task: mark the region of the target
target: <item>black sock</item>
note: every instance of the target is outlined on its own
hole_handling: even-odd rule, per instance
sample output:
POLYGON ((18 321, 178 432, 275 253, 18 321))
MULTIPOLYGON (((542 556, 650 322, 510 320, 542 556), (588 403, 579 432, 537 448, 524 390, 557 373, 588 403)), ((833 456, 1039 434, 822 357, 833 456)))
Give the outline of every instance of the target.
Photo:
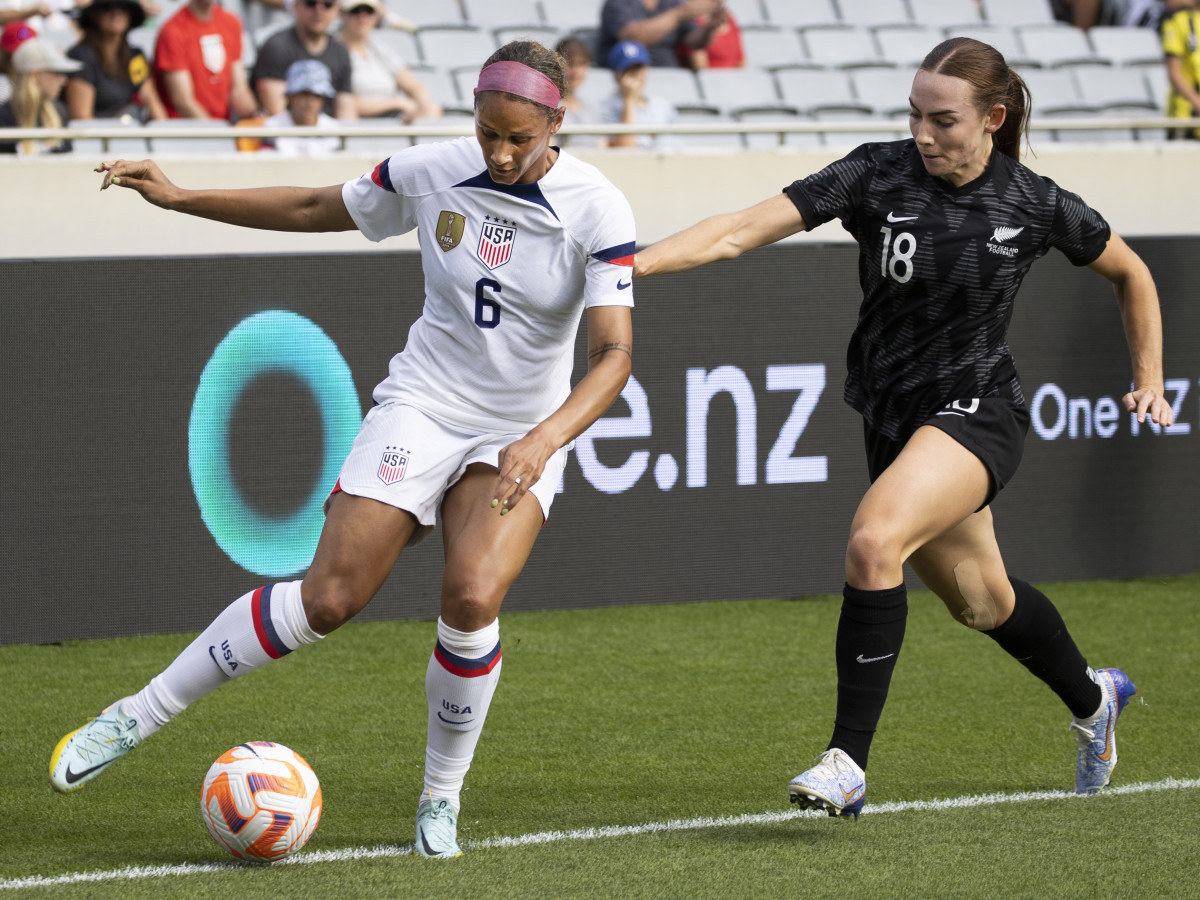
POLYGON ((865 771, 871 742, 887 697, 890 681, 904 637, 907 612, 907 593, 904 585, 881 591, 863 591, 846 584, 838 627, 835 652, 838 677, 837 708, 834 731, 828 747, 842 749, 865 771))
POLYGON ((1017 596, 1013 613, 1002 625, 990 631, 982 632, 997 642, 1000 646, 1052 689, 1063 701, 1076 718, 1089 718, 1099 708, 1102 698, 1101 688, 1089 677, 1087 663, 1073 641, 1061 616, 1050 600, 1036 588, 1018 579, 1009 578, 1017 596))

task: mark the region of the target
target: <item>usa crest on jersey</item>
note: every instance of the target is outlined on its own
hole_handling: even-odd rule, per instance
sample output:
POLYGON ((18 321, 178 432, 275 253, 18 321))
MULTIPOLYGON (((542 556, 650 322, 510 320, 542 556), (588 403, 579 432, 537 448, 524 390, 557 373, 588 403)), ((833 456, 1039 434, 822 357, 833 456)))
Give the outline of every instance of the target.
POLYGON ((404 475, 408 460, 408 452, 394 447, 386 447, 378 470, 378 476, 384 484, 391 485, 401 480, 404 475))
POLYGON ((489 268, 494 269, 505 264, 511 258, 513 246, 517 231, 515 224, 499 217, 485 216, 485 221, 482 227, 478 253, 479 257, 489 268))

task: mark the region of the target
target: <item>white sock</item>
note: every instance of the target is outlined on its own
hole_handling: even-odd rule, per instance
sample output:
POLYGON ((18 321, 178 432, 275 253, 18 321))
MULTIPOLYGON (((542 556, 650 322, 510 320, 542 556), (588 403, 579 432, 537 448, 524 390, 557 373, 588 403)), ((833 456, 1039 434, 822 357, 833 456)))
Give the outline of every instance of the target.
POLYGON ((309 627, 301 598, 300 581, 268 585, 244 595, 231 604, 160 674, 138 693, 122 703, 122 712, 137 719, 142 738, 148 737, 193 702, 227 682, 321 637, 309 627))
POLYGON ((427 668, 426 689, 429 714, 424 790, 421 799, 447 799, 457 811, 460 807, 460 795, 502 668, 498 620, 478 631, 467 633, 450 628, 439 617, 437 645, 427 668))

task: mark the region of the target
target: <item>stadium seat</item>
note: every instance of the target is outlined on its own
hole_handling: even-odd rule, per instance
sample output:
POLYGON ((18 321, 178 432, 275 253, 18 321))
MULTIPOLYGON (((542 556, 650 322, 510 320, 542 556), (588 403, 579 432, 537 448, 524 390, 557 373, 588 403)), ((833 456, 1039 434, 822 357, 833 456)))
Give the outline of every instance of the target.
POLYGON ((788 65, 793 65, 803 61, 805 53, 798 34, 794 29, 777 27, 757 28, 742 28, 742 39, 747 65, 767 69, 788 65))
POLYGON ((554 28, 562 35, 585 29, 597 29, 600 21, 600 4, 594 0, 547 0, 542 6, 544 24, 554 28))
MULTIPOLYGON (((725 6, 733 15, 739 27, 763 27, 768 24, 764 10, 759 0, 725 0, 725 6)), ((551 3, 555 0, 546 0, 551 3)))
MULTIPOLYGON (((1093 143, 1123 141, 1134 141, 1133 129, 1127 128, 1104 128, 1100 129, 1074 130, 1055 129, 1053 133, 1056 141, 1062 143, 1093 143)), ((1064 110, 1053 113, 1056 117, 1067 118, 1097 118, 1097 113, 1093 111, 1082 111, 1064 110)))
MULTIPOLYGON (((695 74, 690 69, 656 67, 649 70, 647 78, 646 92, 664 99, 677 107, 691 107, 711 105, 704 102, 695 74)), ((606 70, 603 74, 611 79, 611 73, 606 70)))
POLYGON ((428 65, 451 70, 472 65, 478 67, 498 48, 492 32, 468 26, 450 27, 431 26, 419 29, 417 36, 423 62, 428 65))
POLYGON ((1031 93, 1034 115, 1050 114, 1050 110, 1095 110, 1085 103, 1079 93, 1075 80, 1069 71, 1064 69, 1053 70, 1032 68, 1023 68, 1018 71, 1031 93))
POLYGON ((909 0, 914 23, 920 25, 942 28, 958 26, 979 26, 983 24, 978 5, 975 0, 909 0))
MULTIPOLYGON (((774 110, 744 110, 735 116, 735 120, 748 125, 771 124, 801 121, 801 117, 796 110, 782 107, 774 110)), ((782 145, 787 134, 780 132, 763 132, 742 135, 744 144, 748 149, 776 149, 782 145)), ((819 146, 819 136, 814 133, 807 136, 811 139, 809 146, 819 146)), ((804 120, 811 121, 810 117, 804 117, 804 120)))
POLYGON ((1069 25, 1061 25, 1019 27, 1014 30, 1021 48, 1023 60, 1048 68, 1081 63, 1093 63, 1099 61, 1083 30, 1069 25))
POLYGON ((148 24, 130 30, 127 35, 127 40, 130 45, 143 51, 148 60, 153 60, 156 49, 156 42, 158 30, 164 20, 155 18, 154 24, 148 24))
POLYGON ((469 84, 468 93, 464 96, 454 75, 446 70, 423 66, 409 66, 414 75, 429 91, 434 100, 444 109, 472 110, 473 106, 473 90, 480 66, 466 67, 459 71, 467 72, 469 84))
POLYGON ((422 64, 419 46, 415 35, 411 32, 402 29, 381 27, 376 29, 372 32, 372 38, 397 53, 409 68, 422 64))
POLYGON ((560 38, 559 32, 550 26, 538 25, 520 26, 503 27, 494 29, 494 34, 497 45, 502 46, 514 40, 522 40, 533 41, 552 49, 560 38))
POLYGON ((85 130, 109 130, 116 129, 127 130, 131 132, 129 137, 107 138, 81 138, 73 140, 72 146, 74 154, 88 154, 94 157, 109 159, 119 158, 140 159, 147 157, 150 152, 148 141, 137 134, 141 129, 141 124, 135 121, 116 118, 102 118, 87 120, 77 120, 70 122, 70 127, 85 130))
POLYGON ((458 0, 388 0, 388 8, 391 13, 419 28, 430 26, 465 25, 458 0))
POLYGON ((1165 114, 1170 87, 1169 79, 1164 65, 1160 63, 1153 65, 1142 65, 1138 64, 1126 66, 1125 70, 1131 78, 1136 74, 1140 75, 1149 88, 1151 98, 1159 112, 1165 114))
MULTIPOLYGON (((817 109, 858 106, 858 102, 847 71, 812 67, 797 67, 778 70, 774 73, 782 102, 805 113, 810 113, 817 109)), ((864 114, 870 111, 864 107, 864 114)))
POLYGON ((1108 61, 1117 66, 1142 63, 1163 65, 1163 51, 1158 35, 1153 29, 1130 27, 1098 27, 1088 30, 1088 37, 1097 56, 1108 61))
MULTIPOLYGON (((888 122, 881 122, 879 131, 853 132, 828 131, 822 134, 823 144, 827 146, 849 149, 864 143, 897 140, 909 135, 898 129, 892 130, 887 129, 888 122)), ((815 119, 822 122, 859 121, 870 117, 860 109, 851 108, 839 109, 818 109, 814 114, 815 119)))
POLYGON ((853 3, 843 3, 841 7, 843 11, 843 23, 860 27, 874 28, 881 26, 901 26, 913 24, 904 0, 853 0, 853 3))
POLYGON ((1055 21, 1048 0, 984 0, 985 21, 990 25, 1020 26, 1025 25, 1053 25, 1055 21))
POLYGON ((872 36, 868 30, 849 26, 802 29, 801 34, 807 53, 807 61, 827 66, 842 67, 861 65, 878 65, 885 61, 879 54, 872 36))
MULTIPOLYGON (((696 73, 704 103, 731 115, 738 110, 778 107, 782 105, 776 90, 776 84, 770 73, 761 69, 744 68, 740 69, 703 69, 696 73)), ((650 80, 651 87, 657 82, 650 80)))
POLYGON ((149 151, 154 155, 237 153, 235 135, 232 125, 225 119, 166 119, 154 121, 151 126, 155 129, 178 129, 199 128, 228 129, 230 136, 219 138, 213 137, 153 138, 149 139, 149 151))
POLYGON ((345 131, 344 147, 345 151, 359 151, 370 150, 389 155, 412 145, 412 137, 393 135, 379 136, 358 135, 353 132, 397 125, 398 121, 392 118, 364 119, 340 123, 341 130, 345 131))
POLYGON ((1105 66, 1071 67, 1070 71, 1082 100, 1089 105, 1106 111, 1112 108, 1139 108, 1144 112, 1156 111, 1157 105, 1145 80, 1136 73, 1131 73, 1125 69, 1105 66))
POLYGON ((910 26, 897 28, 876 28, 874 34, 882 59, 887 62, 903 68, 917 68, 928 53, 945 38, 939 29, 927 26, 910 26))
MULTIPOLYGON (((460 123, 467 127, 473 120, 473 113, 469 110, 445 110, 445 115, 435 123, 425 123, 450 126, 460 123)), ((452 137, 423 136, 425 137, 413 137, 413 144, 422 144, 433 143, 456 139, 452 137)))
POLYGON ((541 15, 541 6, 534 0, 462 0, 462 4, 465 20, 469 24, 493 30, 504 27, 531 26, 542 26, 544 22, 541 15))
POLYGON ((762 4, 767 16, 768 24, 794 28, 816 26, 824 26, 841 24, 841 20, 830 0, 762 0, 762 4))
POLYGON ((988 27, 950 27, 945 30, 946 37, 968 37, 989 44, 1002 54, 1009 66, 1015 66, 1028 65, 1029 61, 1025 58, 1023 51, 1018 43, 1014 30, 1006 26, 990 26, 988 27))
POLYGON ((864 67, 850 70, 849 75, 858 102, 871 109, 874 114, 882 116, 889 116, 902 113, 906 116, 910 108, 908 101, 915 69, 902 72, 892 68, 864 67))

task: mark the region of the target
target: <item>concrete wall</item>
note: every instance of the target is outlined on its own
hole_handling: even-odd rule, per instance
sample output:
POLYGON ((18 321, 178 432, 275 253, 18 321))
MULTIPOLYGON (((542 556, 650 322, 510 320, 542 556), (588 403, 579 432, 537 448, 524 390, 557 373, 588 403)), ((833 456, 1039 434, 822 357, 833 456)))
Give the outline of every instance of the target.
MULTIPOLYGON (((76 156, 29 160, 12 158, 0 161, 0 258, 24 258, 365 251, 375 247, 355 233, 328 235, 289 235, 241 229, 156 210, 123 190, 97 191, 101 178, 92 171, 93 162, 76 156)), ((629 197, 637 218, 639 242, 652 242, 713 213, 744 207, 765 198, 843 154, 839 150, 821 152, 760 152, 656 155, 637 152, 580 153, 598 165, 629 197)), ((1131 143, 1088 146, 1036 143, 1036 156, 1027 156, 1025 163, 1082 196, 1109 219, 1116 231, 1127 236, 1195 235, 1200 232, 1200 148, 1194 144, 1131 143)), ((370 169, 380 160, 376 155, 351 154, 318 160, 241 156, 160 158, 163 170, 184 187, 247 187, 282 184, 314 186, 344 182, 370 169)), ((798 240, 845 241, 847 235, 833 223, 798 240)), ((384 241, 377 250, 416 249, 414 235, 384 241)))

